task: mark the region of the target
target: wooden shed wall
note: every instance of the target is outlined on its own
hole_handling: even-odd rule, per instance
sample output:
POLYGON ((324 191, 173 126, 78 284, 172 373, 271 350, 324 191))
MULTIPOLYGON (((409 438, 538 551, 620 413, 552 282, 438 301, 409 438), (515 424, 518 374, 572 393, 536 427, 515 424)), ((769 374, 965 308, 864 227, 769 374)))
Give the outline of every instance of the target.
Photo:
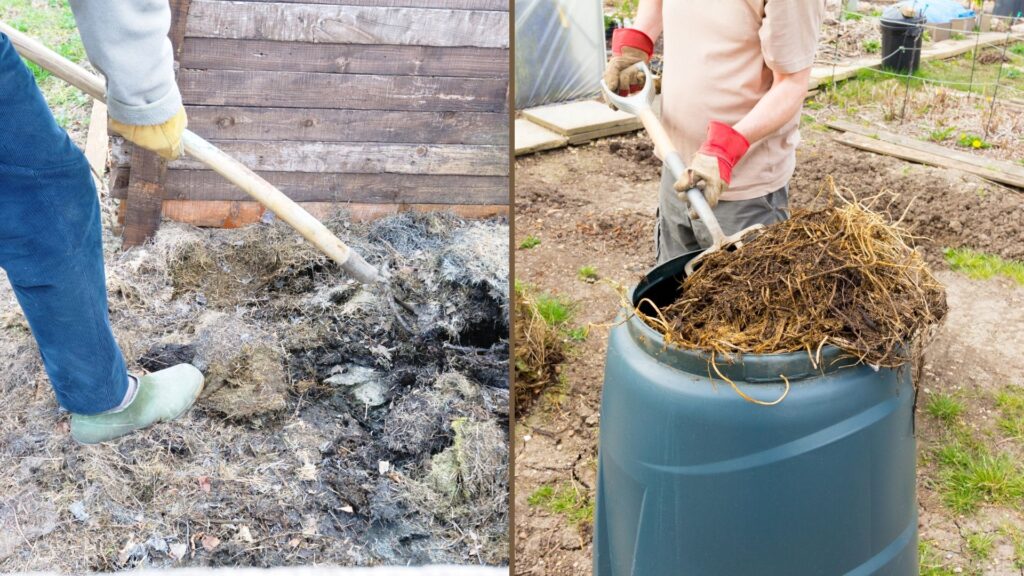
MULTIPOLYGON (((178 64, 178 81, 189 116, 189 127, 251 167, 295 200, 323 212, 330 203, 350 203, 359 213, 374 215, 398 210, 456 206, 473 215, 505 211, 508 201, 509 138, 508 115, 508 0, 172 0, 176 18, 171 32, 178 64)), ((120 154, 132 170, 115 172, 113 196, 127 199, 126 218, 132 220, 132 202, 152 213, 155 200, 166 215, 202 224, 238 224, 258 218, 260 212, 244 193, 192 159, 182 158, 163 169, 140 153, 120 154), (154 191, 140 184, 156 181, 158 198, 144 199, 154 191)))

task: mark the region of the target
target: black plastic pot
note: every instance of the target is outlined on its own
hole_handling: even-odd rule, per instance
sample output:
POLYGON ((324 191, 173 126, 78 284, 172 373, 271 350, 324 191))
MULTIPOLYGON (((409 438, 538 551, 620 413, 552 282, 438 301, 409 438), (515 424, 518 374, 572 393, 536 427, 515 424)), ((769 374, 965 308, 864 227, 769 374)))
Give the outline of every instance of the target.
POLYGON ((1015 17, 1024 11, 1024 0, 996 0, 992 15, 1001 16, 1015 17))
POLYGON ((922 16, 908 18, 901 15, 887 18, 883 17, 880 21, 882 40, 882 67, 891 70, 907 74, 911 74, 917 70, 920 64, 920 56, 926 19, 922 16))
POLYGON ((612 37, 615 30, 622 27, 621 22, 616 19, 611 19, 606 22, 605 30, 606 44, 610 49, 612 37))

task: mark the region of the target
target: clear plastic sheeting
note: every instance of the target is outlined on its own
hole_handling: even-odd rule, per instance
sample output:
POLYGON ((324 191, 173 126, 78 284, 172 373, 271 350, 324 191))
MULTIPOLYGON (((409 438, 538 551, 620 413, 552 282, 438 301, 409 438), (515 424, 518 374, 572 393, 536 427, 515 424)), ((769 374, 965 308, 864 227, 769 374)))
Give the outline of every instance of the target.
POLYGON ((593 97, 600 93, 600 81, 605 63, 605 44, 601 0, 515 0, 515 68, 516 108, 521 109, 554 103, 593 97))

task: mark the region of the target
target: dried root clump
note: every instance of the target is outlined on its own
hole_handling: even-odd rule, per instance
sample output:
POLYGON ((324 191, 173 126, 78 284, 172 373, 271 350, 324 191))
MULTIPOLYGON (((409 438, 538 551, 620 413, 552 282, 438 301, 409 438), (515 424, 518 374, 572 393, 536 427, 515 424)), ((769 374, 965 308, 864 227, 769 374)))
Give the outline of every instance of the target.
POLYGON ((517 283, 514 303, 515 321, 515 372, 516 376, 515 397, 516 414, 523 414, 549 385, 557 381, 557 370, 560 363, 565 359, 566 349, 565 341, 558 327, 547 322, 540 313, 535 296, 530 289, 517 283))
POLYGON ((738 251, 715 253, 683 284, 679 300, 657 311, 645 303, 637 311, 672 344, 712 352, 712 358, 726 358, 736 353, 781 353, 805 350, 815 358, 823 345, 833 344, 865 364, 894 367, 907 362, 913 339, 941 321, 947 310, 944 287, 931 275, 919 252, 909 246, 910 235, 871 208, 880 201, 881 195, 865 201, 847 200, 834 191, 831 202, 823 209, 796 211, 790 220, 771 226, 738 251))

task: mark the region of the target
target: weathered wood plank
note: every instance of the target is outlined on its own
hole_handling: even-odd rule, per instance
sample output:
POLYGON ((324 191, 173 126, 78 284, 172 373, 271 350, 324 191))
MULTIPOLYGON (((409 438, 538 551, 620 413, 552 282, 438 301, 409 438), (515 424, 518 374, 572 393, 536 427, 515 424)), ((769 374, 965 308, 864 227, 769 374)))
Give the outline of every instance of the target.
POLYGON ((94 173, 94 178, 98 188, 102 188, 100 177, 106 171, 108 144, 109 140, 107 130, 107 106, 102 102, 95 99, 92 103, 90 122, 84 152, 87 159, 94 173))
POLYGON ((302 72, 490 78, 507 77, 509 70, 509 50, 497 48, 333 44, 204 38, 190 38, 185 41, 181 61, 184 68, 227 70, 256 70, 302 72))
POLYGON ((320 4, 366 6, 451 9, 509 11, 509 0, 242 0, 240 1, 320 4))
POLYGON ((958 166, 967 165, 1004 174, 1008 178, 1018 182, 1024 182, 1024 167, 1010 162, 992 159, 966 152, 948 148, 932 142, 928 142, 843 120, 834 120, 825 123, 831 128, 889 142, 893 144, 936 156, 958 163, 958 166))
POLYGON ((205 0, 192 0, 187 31, 188 36, 217 38, 256 39, 346 44, 383 44, 441 46, 467 46, 508 48, 509 16, 508 12, 308 4, 295 4, 276 2, 252 2, 205 0))
MULTIPOLYGON (((363 202, 368 203, 474 204, 499 204, 508 202, 508 178, 503 176, 463 176, 441 175, 323 173, 262 172, 259 174, 295 201, 363 202)), ((163 200, 223 200, 238 201, 251 199, 246 193, 211 170, 169 170, 166 177, 163 200)), ((111 195, 115 198, 124 198, 126 188, 112 189, 111 195)))
POLYGON ((174 59, 179 62, 182 51, 187 25, 191 0, 170 0, 170 5, 172 17, 169 33, 174 53, 174 59))
POLYGON ((918 163, 948 168, 955 168, 1000 183, 1024 189, 1024 179, 1018 178, 1008 173, 971 163, 966 163, 950 157, 912 148, 851 132, 845 132, 834 137, 835 141, 860 149, 891 156, 918 163))
POLYGON ((408 143, 508 145, 508 115, 503 113, 449 112, 431 112, 245 107, 187 106, 190 129, 208 139, 225 140, 274 140, 340 142, 385 142, 408 143))
MULTIPOLYGON (((508 149, 503 146, 476 146, 454 145, 352 143, 231 141, 213 141, 214 144, 250 168, 259 171, 363 173, 432 174, 496 176, 505 176, 508 172, 508 149)), ((193 159, 184 157, 171 164, 174 169, 203 169, 204 165, 193 159)))
POLYGON ((127 247, 141 245, 155 234, 160 224, 163 191, 161 184, 167 169, 167 163, 157 155, 137 146, 133 146, 132 157, 132 168, 127 191, 125 220, 122 238, 123 245, 127 247))
POLYGON ((177 79, 186 104, 305 108, 384 109, 390 110, 502 112, 507 109, 508 81, 500 78, 482 79, 432 77, 334 74, 318 73, 182 69, 177 79))
MULTIPOLYGON (((453 205, 431 204, 373 204, 351 203, 301 202, 301 206, 316 218, 323 219, 331 216, 344 209, 351 220, 360 221, 370 220, 406 211, 449 211, 466 218, 488 218, 498 216, 508 217, 509 211, 508 205, 453 205)), ((163 202, 164 215, 173 220, 198 226, 219 227, 236 227, 259 222, 265 211, 263 206, 255 202, 210 201, 206 202, 171 200, 163 202)))

